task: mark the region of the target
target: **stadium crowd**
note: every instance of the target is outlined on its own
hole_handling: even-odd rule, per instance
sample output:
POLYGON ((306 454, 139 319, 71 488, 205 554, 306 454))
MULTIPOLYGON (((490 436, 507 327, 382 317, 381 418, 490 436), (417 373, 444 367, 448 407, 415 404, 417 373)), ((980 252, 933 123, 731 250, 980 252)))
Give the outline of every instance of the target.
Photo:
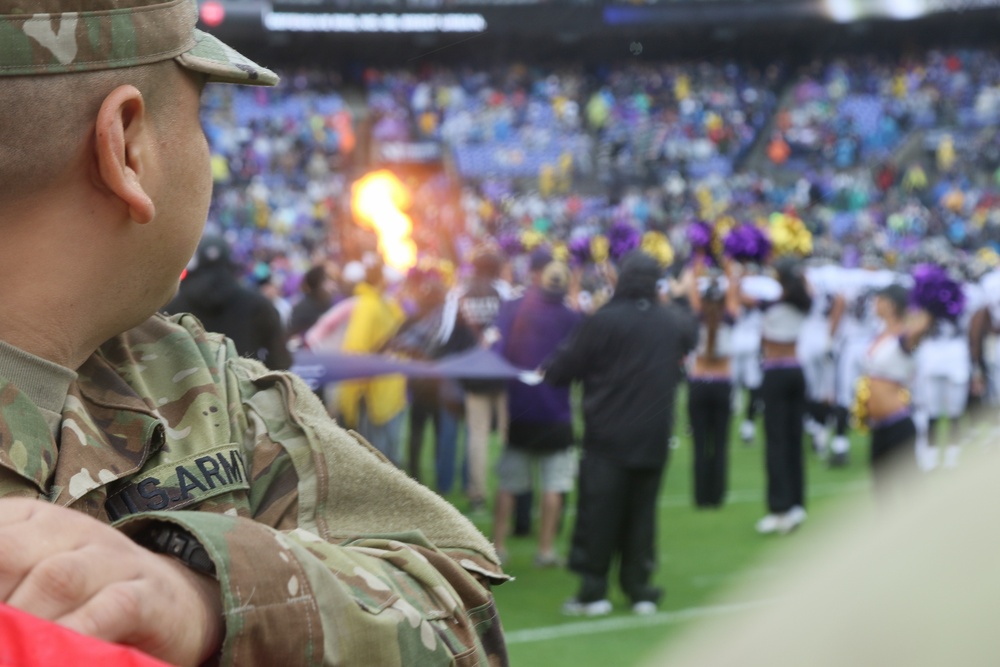
MULTIPOLYGON (((514 66, 491 71, 436 66, 417 73, 367 70, 363 79, 372 142, 437 142, 451 159, 441 175, 411 183, 419 262, 405 274, 382 265, 374 240, 344 245, 350 195, 347 165, 362 133, 335 80, 315 72, 292 73, 276 91, 211 90, 204 115, 216 183, 209 228, 224 239, 228 261, 271 300, 292 332, 291 348, 433 359, 484 347, 537 378, 516 381, 407 379, 398 375, 353 380, 325 390, 328 408, 395 463, 419 478, 425 424, 434 425, 434 486, 445 495, 460 482, 473 513, 488 507, 488 438, 497 429, 504 447, 497 468, 494 539, 502 555, 510 523, 531 487, 531 465, 542 467, 538 566, 562 564, 554 542, 566 493, 580 486, 569 564, 582 582, 566 613, 607 614, 607 569, 616 552, 623 561, 622 584, 637 613, 654 612, 661 593, 650 585, 652 553, 649 502, 656 496, 672 431, 672 406, 661 423, 633 414, 635 459, 614 454, 615 430, 639 398, 606 415, 609 398, 636 386, 671 407, 678 382, 687 381, 694 453, 694 504, 711 509, 725 505, 730 422, 745 443, 763 442, 768 476, 767 513, 756 526, 760 533, 788 533, 806 520, 803 439, 834 468, 851 464, 850 428, 868 428, 877 492, 891 498, 892 484, 882 473, 890 461, 926 471, 959 465, 960 445, 974 433, 959 428, 971 406, 1000 400, 1000 139, 994 129, 1000 108, 1000 55, 986 51, 930 52, 895 59, 843 58, 791 70, 727 64, 643 64, 591 71, 514 66), (650 311, 671 321, 678 340, 644 340, 638 325, 621 332, 608 319, 612 310, 621 321, 644 321, 650 311), (583 458, 576 462, 569 382, 583 381, 583 458), (637 359, 656 357, 656 363, 621 376, 637 359), (629 524, 613 539, 594 526, 629 524), (620 335, 614 355, 594 341, 620 335), (947 446, 938 443, 939 420, 949 423, 947 446), (457 466, 460 441, 465 440, 464 466, 457 466), (410 442, 400 439, 408 417, 410 442)), ((240 352, 257 356, 267 346, 255 343, 240 352)), ((271 350, 262 360, 288 365, 271 350)))

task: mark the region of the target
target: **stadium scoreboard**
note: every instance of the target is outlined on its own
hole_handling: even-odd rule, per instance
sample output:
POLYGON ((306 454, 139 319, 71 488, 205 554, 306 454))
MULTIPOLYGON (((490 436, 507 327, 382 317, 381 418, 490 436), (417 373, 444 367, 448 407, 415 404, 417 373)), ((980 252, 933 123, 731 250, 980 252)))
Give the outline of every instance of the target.
POLYGON ((545 34, 564 29, 581 35, 598 34, 618 29, 654 29, 658 26, 698 26, 807 20, 846 23, 868 20, 910 20, 938 15, 1000 8, 1000 0, 346 0, 207 0, 200 3, 202 25, 209 30, 244 38, 270 34, 481 34, 506 35, 545 34))

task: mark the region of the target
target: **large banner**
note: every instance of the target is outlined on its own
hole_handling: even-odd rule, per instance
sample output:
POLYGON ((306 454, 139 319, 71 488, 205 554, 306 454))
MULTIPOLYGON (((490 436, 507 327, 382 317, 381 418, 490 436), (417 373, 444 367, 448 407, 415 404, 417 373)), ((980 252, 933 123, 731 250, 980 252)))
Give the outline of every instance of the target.
POLYGON ((470 380, 517 380, 530 384, 538 384, 542 379, 537 373, 516 368, 494 352, 480 347, 443 358, 434 362, 403 360, 381 355, 362 355, 338 353, 316 353, 303 350, 296 353, 291 371, 301 377, 314 389, 330 383, 394 374, 400 374, 413 378, 428 378, 470 380))

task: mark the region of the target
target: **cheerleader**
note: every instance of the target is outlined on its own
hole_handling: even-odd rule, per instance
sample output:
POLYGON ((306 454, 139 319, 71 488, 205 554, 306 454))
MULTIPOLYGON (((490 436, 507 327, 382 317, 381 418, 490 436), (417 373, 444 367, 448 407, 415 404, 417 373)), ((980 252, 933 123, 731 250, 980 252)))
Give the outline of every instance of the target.
MULTIPOLYGON (((760 388, 763 378, 760 358, 762 314, 758 309, 744 308, 736 319, 732 331, 731 362, 732 378, 735 388, 733 395, 734 410, 739 411, 739 400, 746 392, 747 396, 746 415, 740 427, 741 440, 748 445, 752 443, 756 434, 755 420, 762 404, 760 397, 760 388)), ((767 233, 755 224, 745 222, 729 230, 723 242, 724 256, 746 268, 738 284, 740 299, 749 303, 776 300, 781 296, 781 286, 771 277, 760 274, 759 267, 765 263, 771 255, 773 244, 767 233)))
MULTIPOLYGON (((732 379, 734 386, 734 410, 739 411, 739 399, 745 393, 747 397, 744 417, 740 426, 740 437, 745 444, 752 444, 756 434, 755 422, 761 408, 760 389, 763 378, 760 355, 762 316, 761 310, 754 308, 743 308, 732 326, 732 354, 731 361, 732 379)), ((750 265, 748 269, 748 274, 743 276, 739 283, 741 298, 754 301, 764 301, 775 300, 779 298, 781 290, 777 282, 769 276, 759 274, 759 270, 750 265)))
POLYGON ((730 357, 732 349, 732 325, 738 314, 739 284, 733 277, 730 262, 726 262, 726 279, 704 277, 704 262, 698 261, 694 267, 694 280, 687 280, 689 304, 700 320, 698 345, 690 360, 688 371, 689 386, 688 411, 694 446, 694 504, 700 508, 718 508, 723 504, 726 492, 728 465, 728 445, 732 406, 732 381, 730 357))
POLYGON ((982 299, 979 309, 974 314, 969 324, 970 354, 972 361, 972 392, 981 397, 984 405, 994 409, 1000 406, 1000 335, 1000 271, 993 271, 982 278, 980 283, 982 299))
POLYGON ((953 468, 957 466, 960 453, 960 420, 966 409, 972 377, 971 356, 968 331, 963 325, 963 318, 937 320, 917 352, 917 385, 916 400, 918 408, 917 421, 918 434, 917 450, 921 468, 927 472, 936 468, 941 464, 941 450, 938 446, 939 425, 942 419, 948 421, 944 441, 948 443, 944 453, 944 467, 953 468))
MULTIPOLYGON (((966 273, 967 279, 963 286, 966 303, 961 321, 969 352, 970 366, 970 379, 968 387, 968 398, 966 407, 967 423, 975 427, 977 434, 982 434, 981 425, 991 407, 986 389, 987 375, 984 371, 984 360, 983 356, 989 322, 982 317, 988 313, 989 295, 982 282, 983 274, 974 273, 978 267, 974 261, 966 273)), ((967 431, 966 440, 973 435, 967 431)))
POLYGON ((894 284, 883 288, 876 293, 874 308, 884 326, 866 351, 863 363, 864 374, 858 383, 855 408, 855 416, 870 428, 870 458, 876 494, 884 496, 890 487, 889 474, 904 466, 914 469, 913 456, 916 433, 910 389, 915 377, 917 364, 914 352, 920 340, 927 332, 933 320, 926 310, 918 310, 907 324, 906 318, 909 293, 902 285, 894 284))
POLYGON ((762 351, 764 374, 761 391, 764 404, 764 424, 766 440, 767 501, 769 513, 756 524, 758 533, 790 532, 806 519, 803 456, 803 422, 806 410, 806 391, 804 375, 796 353, 797 344, 806 318, 812 306, 812 299, 800 261, 784 257, 775 264, 781 295, 776 301, 751 303, 762 310, 762 351))
POLYGON ((833 467, 847 465, 850 444, 848 433, 851 407, 854 403, 856 383, 863 373, 865 356, 880 327, 874 306, 874 293, 893 282, 894 276, 891 271, 877 270, 870 266, 863 269, 853 270, 842 275, 844 307, 838 328, 836 383, 836 406, 834 410, 835 434, 831 443, 830 462, 833 467))
MULTIPOLYGON (((811 268, 807 273, 807 278, 813 293, 813 304, 803 326, 803 330, 797 346, 797 355, 801 362, 806 381, 808 398, 806 430, 811 435, 815 452, 821 456, 825 455, 829 436, 828 423, 834 412, 836 382, 836 366, 834 354, 834 337, 844 310, 844 299, 835 291, 842 270, 833 264, 811 268)), ((836 465, 842 461, 838 458, 830 457, 831 465, 836 465)))
POLYGON ((957 440, 958 421, 966 407, 972 372, 968 336, 962 328, 966 321, 966 296, 962 286, 950 277, 947 270, 938 265, 926 264, 917 267, 914 272, 914 302, 928 304, 934 319, 933 325, 917 351, 917 391, 914 397, 917 410, 915 417, 917 432, 917 456, 920 467, 926 471, 936 468, 940 462, 940 450, 935 446, 938 421, 942 418, 948 418, 951 443, 945 453, 945 467, 956 467, 960 450, 957 440))

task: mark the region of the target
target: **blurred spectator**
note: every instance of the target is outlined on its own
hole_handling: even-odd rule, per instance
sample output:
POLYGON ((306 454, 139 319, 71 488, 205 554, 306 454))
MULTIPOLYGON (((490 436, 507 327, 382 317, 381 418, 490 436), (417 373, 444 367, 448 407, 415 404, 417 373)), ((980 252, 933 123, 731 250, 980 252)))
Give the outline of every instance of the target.
POLYGON ((636 613, 654 612, 663 592, 650 583, 656 561, 656 500, 668 454, 668 443, 673 430, 674 400, 681 373, 682 358, 696 346, 697 327, 692 313, 677 306, 660 306, 656 287, 661 271, 655 259, 637 252, 625 260, 613 299, 586 321, 548 364, 546 381, 558 386, 581 380, 584 387, 583 405, 585 426, 576 519, 569 562, 570 569, 581 576, 579 591, 563 608, 568 615, 602 615, 612 611, 608 595, 608 576, 613 558, 620 557, 620 582, 636 613))
POLYGON ((353 261, 344 266, 341 276, 342 282, 348 296, 321 315, 314 325, 309 328, 305 334, 304 340, 308 348, 315 352, 339 352, 343 350, 343 342, 353 310, 358 301, 355 291, 358 285, 364 282, 366 275, 366 270, 363 264, 357 261, 353 261))
MULTIPOLYGON (((325 352, 336 353, 343 351, 343 343, 354 307, 359 299, 354 294, 356 286, 365 280, 366 270, 359 261, 352 261, 345 266, 341 274, 341 283, 348 296, 326 311, 313 326, 308 329, 302 339, 306 347, 313 352, 321 353, 325 352)), ((338 384, 331 383, 317 391, 332 417, 340 417, 338 384)))
MULTIPOLYGON (((484 509, 486 501, 487 447, 494 423, 502 441, 506 438, 508 417, 506 387, 504 381, 484 380, 465 380, 461 383, 465 393, 464 403, 468 434, 467 440, 468 482, 466 491, 473 511, 484 509)), ((497 334, 495 324, 502 302, 513 296, 509 285, 500 279, 503 261, 494 250, 486 249, 480 251, 473 260, 473 275, 452 297, 459 319, 470 330, 475 345, 489 347, 496 342, 497 334)))
MULTIPOLYGON (((508 438, 497 467, 499 482, 494 522, 494 542, 502 558, 505 553, 508 527, 516 496, 531 491, 534 470, 539 468, 542 486, 541 523, 536 566, 551 566, 561 562, 555 550, 555 540, 564 494, 572 490, 575 476, 574 437, 568 388, 541 384, 533 387, 515 380, 507 385, 510 416, 508 438)), ((570 283, 569 267, 562 263, 552 262, 545 267, 537 284, 532 286, 522 298, 502 304, 497 324, 501 336, 498 346, 504 357, 514 365, 525 370, 535 370, 550 357, 581 320, 581 316, 563 305, 570 283)))
POLYGON ((229 247, 223 239, 216 237, 207 237, 202 240, 176 297, 163 309, 170 314, 189 312, 197 316, 207 330, 224 334, 232 340, 239 354, 257 359, 272 369, 283 370, 291 366, 291 357, 286 346, 285 333, 277 310, 266 297, 239 284, 230 257, 229 247))
MULTIPOLYGON (((356 430, 398 467, 401 463, 401 433, 403 413, 406 407, 406 381, 402 375, 390 375, 364 380, 345 382, 340 385, 340 412, 345 426, 356 430)), ((395 301, 386 295, 382 265, 368 267, 365 281, 355 288, 356 300, 343 341, 343 352, 361 354, 381 353, 404 321, 403 311, 395 301)))
POLYGON ((328 279, 325 267, 321 265, 312 267, 305 275, 300 287, 302 295, 299 301, 294 305, 290 319, 289 334, 294 337, 301 337, 308 331, 331 306, 333 299, 333 282, 328 279))
MULTIPOLYGON (((440 357, 446 341, 441 340, 440 332, 447 290, 440 275, 432 271, 412 271, 407 280, 414 283, 415 312, 404 324, 386 349, 390 353, 397 353, 413 359, 430 360, 440 357)), ((455 429, 442 428, 442 421, 448 418, 441 399, 442 381, 434 378, 410 378, 407 383, 410 402, 409 420, 408 469, 410 476, 421 481, 421 458, 426 426, 429 420, 433 424, 436 460, 445 456, 447 449, 454 456, 454 442, 442 443, 442 437, 455 429)))
POLYGON ((279 313, 283 327, 287 328, 290 322, 292 310, 292 306, 290 302, 282 296, 281 290, 281 286, 276 283, 274 275, 267 264, 259 263, 255 268, 253 274, 253 279, 257 286, 261 294, 267 298, 279 313))

